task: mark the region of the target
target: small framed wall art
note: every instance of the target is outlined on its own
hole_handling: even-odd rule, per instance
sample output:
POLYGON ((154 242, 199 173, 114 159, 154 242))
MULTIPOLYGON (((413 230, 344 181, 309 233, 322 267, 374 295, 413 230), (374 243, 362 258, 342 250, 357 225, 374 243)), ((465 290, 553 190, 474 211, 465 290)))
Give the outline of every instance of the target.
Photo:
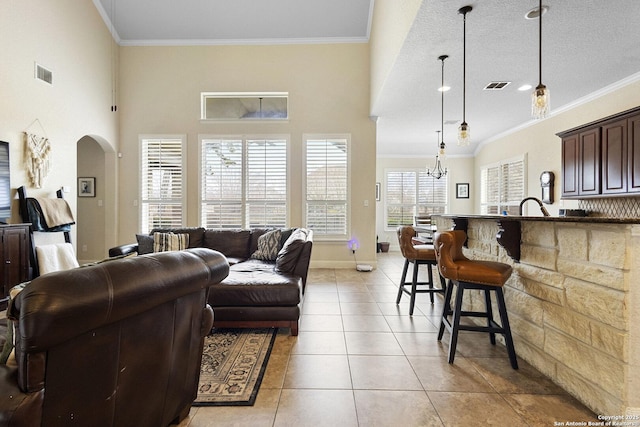
POLYGON ((78 177, 78 197, 96 197, 95 189, 96 177, 78 177))
POLYGON ((468 199, 469 197, 469 183, 456 183, 456 198, 461 199, 468 199))

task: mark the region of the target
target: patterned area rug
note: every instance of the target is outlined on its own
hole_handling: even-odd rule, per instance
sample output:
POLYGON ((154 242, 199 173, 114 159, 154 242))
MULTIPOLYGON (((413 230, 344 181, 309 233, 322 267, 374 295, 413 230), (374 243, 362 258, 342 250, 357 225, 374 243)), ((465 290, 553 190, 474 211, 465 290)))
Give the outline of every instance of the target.
POLYGON ((216 329, 205 338, 204 350, 199 383, 198 394, 193 406, 250 406, 254 404, 277 332, 277 328, 270 329, 216 329))

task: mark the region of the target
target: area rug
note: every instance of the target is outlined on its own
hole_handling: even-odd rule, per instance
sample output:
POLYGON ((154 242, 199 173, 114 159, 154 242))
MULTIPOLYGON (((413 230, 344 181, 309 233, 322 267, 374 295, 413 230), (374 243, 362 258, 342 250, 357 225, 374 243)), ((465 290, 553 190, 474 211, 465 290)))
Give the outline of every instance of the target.
POLYGON ((205 339, 197 398, 192 405, 196 406, 250 406, 254 404, 277 333, 277 328, 265 329, 228 329, 215 329, 205 339))

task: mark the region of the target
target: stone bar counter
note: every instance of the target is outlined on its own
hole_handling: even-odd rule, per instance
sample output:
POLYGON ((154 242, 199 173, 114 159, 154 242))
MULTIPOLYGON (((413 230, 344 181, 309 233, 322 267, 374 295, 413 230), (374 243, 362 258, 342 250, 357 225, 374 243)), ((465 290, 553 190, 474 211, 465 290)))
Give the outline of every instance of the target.
MULTIPOLYGON (((535 367, 599 415, 640 415, 640 219, 626 219, 606 218, 433 215, 438 230, 467 229, 468 239, 465 255, 470 258, 498 261, 512 265, 514 271, 505 288, 505 296, 517 355, 535 367)), ((465 302, 469 310, 484 302, 480 294, 471 293, 465 302)))

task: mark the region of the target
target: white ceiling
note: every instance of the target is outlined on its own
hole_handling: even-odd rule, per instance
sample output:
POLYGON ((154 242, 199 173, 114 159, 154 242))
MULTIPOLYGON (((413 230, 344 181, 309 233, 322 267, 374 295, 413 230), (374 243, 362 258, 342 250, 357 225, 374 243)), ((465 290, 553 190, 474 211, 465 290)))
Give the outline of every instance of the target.
MULTIPOLYGON (((518 92, 518 87, 526 83, 536 86, 538 81, 538 20, 525 20, 524 15, 539 4, 537 0, 424 0, 395 64, 378 98, 373 103, 371 115, 377 117, 377 155, 398 156, 432 155, 436 149, 436 130, 440 129, 441 118, 440 97, 441 64, 437 57, 444 54, 450 56, 445 62, 445 84, 453 88, 444 97, 444 132, 448 155, 470 155, 481 144, 500 134, 530 124, 530 91, 518 92), (456 11, 467 4, 474 8, 467 16, 467 100, 466 118, 472 130, 472 145, 466 148, 456 146, 455 132, 462 117, 462 16, 456 11), (481 90, 491 81, 511 81, 504 90, 491 92, 481 90)), ((373 0, 181 0, 93 0, 109 26, 115 11, 114 30, 121 45, 257 44, 282 43, 366 42, 369 37, 373 0)), ((552 114, 606 88, 624 81, 640 79, 640 0, 543 0, 550 10, 543 17, 543 82, 551 91, 552 114)))

